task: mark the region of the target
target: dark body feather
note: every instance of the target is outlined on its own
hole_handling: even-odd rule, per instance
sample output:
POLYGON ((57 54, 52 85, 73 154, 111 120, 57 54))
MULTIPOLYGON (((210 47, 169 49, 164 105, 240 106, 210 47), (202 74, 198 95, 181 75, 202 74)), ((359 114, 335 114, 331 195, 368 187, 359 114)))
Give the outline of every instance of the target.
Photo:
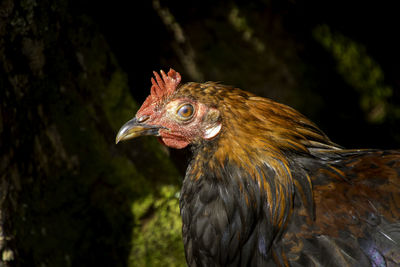
POLYGON ((190 266, 394 266, 400 266, 400 151, 346 150, 333 143, 312 123, 299 113, 288 107, 234 88, 229 88, 213 83, 199 84, 191 83, 180 87, 175 95, 195 98, 199 101, 217 107, 221 114, 223 132, 213 141, 201 141, 193 145, 193 159, 187 171, 181 193, 180 205, 183 224, 183 236, 187 261, 190 266))
POLYGON ((285 252, 286 260, 293 266, 400 266, 400 154, 396 151, 354 150, 339 150, 337 151, 320 151, 312 153, 318 160, 303 158, 297 160, 302 166, 312 179, 314 204, 314 220, 308 215, 301 203, 296 203, 296 194, 293 214, 285 234, 279 242, 280 249, 285 252))

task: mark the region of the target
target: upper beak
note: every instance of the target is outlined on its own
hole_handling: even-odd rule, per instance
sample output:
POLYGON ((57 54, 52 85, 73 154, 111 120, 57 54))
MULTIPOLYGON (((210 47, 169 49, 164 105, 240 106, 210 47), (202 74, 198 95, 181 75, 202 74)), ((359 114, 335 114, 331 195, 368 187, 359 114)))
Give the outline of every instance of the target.
POLYGON ((139 123, 136 118, 133 118, 133 119, 124 124, 120 129, 116 137, 116 144, 121 141, 131 139, 140 136, 149 135, 153 135, 158 136, 159 134, 159 129, 164 128, 160 126, 149 125, 143 123, 139 123))

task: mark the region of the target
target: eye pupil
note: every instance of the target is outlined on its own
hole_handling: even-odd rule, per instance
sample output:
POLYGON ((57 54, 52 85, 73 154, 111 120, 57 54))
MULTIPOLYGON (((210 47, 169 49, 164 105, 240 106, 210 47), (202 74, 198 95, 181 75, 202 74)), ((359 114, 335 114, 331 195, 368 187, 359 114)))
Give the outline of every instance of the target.
POLYGON ((189 104, 186 104, 182 106, 178 109, 178 115, 184 119, 187 119, 191 117, 193 113, 193 106, 189 104))
POLYGON ((184 107, 182 111, 182 114, 186 116, 190 113, 190 109, 188 107, 184 107))

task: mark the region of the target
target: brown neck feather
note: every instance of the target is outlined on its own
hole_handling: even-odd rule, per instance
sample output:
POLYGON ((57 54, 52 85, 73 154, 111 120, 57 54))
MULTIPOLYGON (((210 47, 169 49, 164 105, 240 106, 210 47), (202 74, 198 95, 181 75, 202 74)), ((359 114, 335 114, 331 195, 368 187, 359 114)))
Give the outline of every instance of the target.
MULTIPOLYGON (((265 197, 269 211, 271 225, 282 231, 293 208, 294 191, 301 192, 301 198, 304 204, 309 206, 312 211, 312 186, 309 177, 304 173, 294 175, 291 170, 292 166, 291 155, 308 155, 312 149, 337 149, 336 145, 329 140, 327 136, 305 117, 290 107, 251 94, 242 90, 228 87, 214 83, 199 84, 191 83, 183 87, 181 93, 199 90, 199 101, 214 103, 221 113, 223 130, 217 139, 202 144, 202 148, 198 149, 196 159, 207 158, 207 164, 201 166, 194 163, 192 167, 193 174, 198 173, 191 178, 199 179, 201 171, 224 173, 220 169, 226 168, 227 161, 242 171, 247 173, 243 177, 250 177, 257 184, 260 191, 265 197), (203 166, 206 170, 200 170, 203 166)), ((239 187, 246 181, 229 181, 237 183, 239 187)))

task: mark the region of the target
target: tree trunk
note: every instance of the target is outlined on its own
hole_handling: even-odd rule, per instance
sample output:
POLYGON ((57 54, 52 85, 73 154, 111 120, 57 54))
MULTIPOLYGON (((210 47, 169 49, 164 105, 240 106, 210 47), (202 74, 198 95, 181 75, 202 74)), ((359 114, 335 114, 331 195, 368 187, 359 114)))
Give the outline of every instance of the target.
POLYGON ((153 191, 161 184, 178 184, 178 173, 154 140, 146 138, 115 148, 114 139, 118 128, 134 114, 136 106, 129 94, 126 75, 120 69, 106 42, 90 19, 68 7, 68 1, 3 0, 0 5, 0 152, 0 260, 2 266, 126 266, 131 248, 133 222, 132 203, 153 191))

